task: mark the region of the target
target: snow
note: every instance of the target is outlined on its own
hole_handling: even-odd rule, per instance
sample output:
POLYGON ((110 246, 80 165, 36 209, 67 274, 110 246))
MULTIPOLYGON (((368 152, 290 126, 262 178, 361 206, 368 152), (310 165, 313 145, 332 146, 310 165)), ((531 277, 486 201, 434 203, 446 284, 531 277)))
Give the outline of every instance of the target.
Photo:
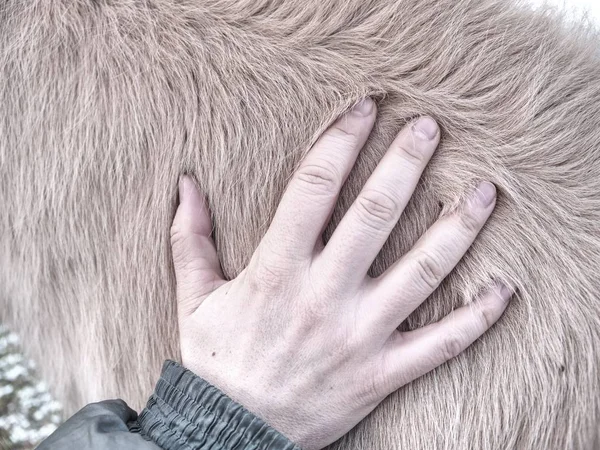
POLYGON ((45 384, 37 380, 33 364, 24 358, 20 352, 18 337, 0 325, 0 447, 26 449, 32 448, 56 429, 60 422, 60 404, 52 399, 45 384))

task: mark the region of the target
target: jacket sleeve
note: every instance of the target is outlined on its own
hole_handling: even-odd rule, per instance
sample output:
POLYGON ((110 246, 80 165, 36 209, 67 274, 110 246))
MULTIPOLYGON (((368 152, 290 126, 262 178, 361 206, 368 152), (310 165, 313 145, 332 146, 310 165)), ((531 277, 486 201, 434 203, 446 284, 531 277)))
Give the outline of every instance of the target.
POLYGON ((49 437, 38 446, 36 450, 103 450, 107 449, 156 450, 161 450, 157 445, 144 439, 141 435, 131 433, 127 424, 136 420, 137 414, 127 406, 123 400, 111 400, 97 403, 89 404, 64 423, 49 437))
POLYGON ((61 426, 58 430, 39 446, 37 450, 116 450, 120 449, 147 450, 302 450, 283 435, 209 383, 173 361, 166 361, 154 392, 139 417, 121 400, 109 401, 88 405, 61 426))

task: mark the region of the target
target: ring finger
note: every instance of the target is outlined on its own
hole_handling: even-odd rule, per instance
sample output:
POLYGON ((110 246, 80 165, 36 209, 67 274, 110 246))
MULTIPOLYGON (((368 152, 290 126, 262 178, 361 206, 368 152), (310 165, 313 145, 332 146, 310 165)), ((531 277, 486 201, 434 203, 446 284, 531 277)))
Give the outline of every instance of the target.
POLYGON ((439 141, 439 129, 435 121, 429 117, 423 117, 410 126, 406 126, 399 134, 370 177, 359 195, 339 224, 320 256, 325 270, 329 267, 335 267, 335 277, 344 284, 353 283, 361 283, 373 261, 383 246, 400 217, 439 141))
POLYGON ((438 220, 419 240, 411 250, 379 277, 369 283, 369 299, 365 306, 366 323, 371 332, 381 333, 381 337, 385 339, 430 295, 453 269, 468 250, 495 207, 496 189, 492 183, 482 182, 470 195, 465 203, 453 213, 438 220))

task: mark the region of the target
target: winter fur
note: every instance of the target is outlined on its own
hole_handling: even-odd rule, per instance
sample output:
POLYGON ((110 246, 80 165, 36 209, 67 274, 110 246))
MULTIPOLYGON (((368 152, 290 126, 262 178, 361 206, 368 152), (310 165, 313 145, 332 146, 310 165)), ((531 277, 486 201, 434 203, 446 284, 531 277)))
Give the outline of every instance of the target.
POLYGON ((441 124, 444 138, 401 222, 371 270, 377 274, 403 254, 429 225, 479 179, 491 179, 500 189, 497 209, 472 250, 441 287, 403 326, 411 329, 441 318, 459 304, 470 303, 480 288, 496 278, 511 282, 520 292, 497 325, 465 353, 390 397, 332 449, 599 449, 600 397, 600 58, 597 32, 582 25, 566 26, 556 14, 532 11, 512 0, 0 0, 0 293, 2 318, 25 338, 28 350, 69 412, 90 401, 119 395, 139 409, 151 391, 164 358, 178 358, 173 274, 170 261, 169 228, 176 207, 178 175, 190 172, 208 197, 214 216, 216 239, 225 274, 232 278, 244 267, 269 223, 290 173, 318 135, 332 120, 366 94, 378 99, 378 122, 342 194, 328 237, 401 126, 414 116, 431 113, 441 124))

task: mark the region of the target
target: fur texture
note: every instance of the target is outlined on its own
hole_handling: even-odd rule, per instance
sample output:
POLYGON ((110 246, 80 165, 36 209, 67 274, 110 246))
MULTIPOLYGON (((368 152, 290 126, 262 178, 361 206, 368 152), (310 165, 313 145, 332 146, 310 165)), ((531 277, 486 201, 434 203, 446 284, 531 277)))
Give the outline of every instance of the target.
POLYGON ((395 393, 332 449, 599 449, 600 397, 600 61, 597 32, 583 25, 565 27, 560 18, 547 12, 534 12, 511 0, 0 0, 0 157, 2 214, 0 218, 0 288, 2 319, 19 332, 68 413, 90 401, 119 395, 139 409, 151 391, 164 358, 178 358, 173 275, 170 262, 169 229, 176 205, 177 180, 181 173, 191 173, 208 197, 214 216, 216 239, 225 274, 232 278, 243 269, 269 223, 290 174, 316 137, 333 119, 365 95, 375 96, 379 103, 378 123, 342 193, 328 237, 401 126, 417 114, 432 114, 443 127, 443 141, 402 220, 371 270, 375 276, 403 254, 441 213, 449 210, 478 179, 491 179, 499 188, 496 212, 469 253, 439 289, 402 327, 420 327, 471 301, 495 277, 512 283, 520 292, 498 324, 464 354, 395 393))

